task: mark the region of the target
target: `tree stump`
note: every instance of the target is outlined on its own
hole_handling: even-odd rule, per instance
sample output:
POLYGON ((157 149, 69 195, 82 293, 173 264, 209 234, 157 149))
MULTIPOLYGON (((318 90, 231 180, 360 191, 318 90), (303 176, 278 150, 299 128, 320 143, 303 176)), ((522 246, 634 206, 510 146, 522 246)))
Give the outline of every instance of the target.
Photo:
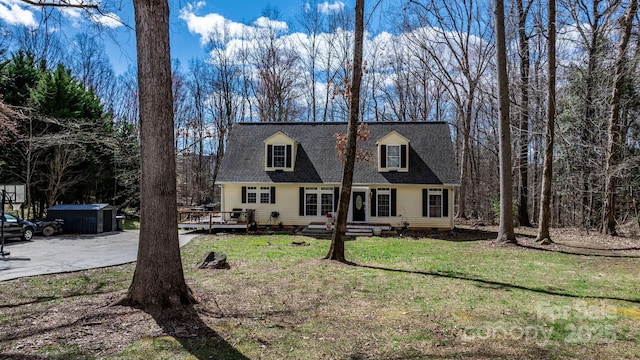
POLYGON ((198 269, 229 269, 230 267, 226 260, 227 258, 226 254, 213 252, 209 252, 203 257, 202 261, 198 265, 198 269))

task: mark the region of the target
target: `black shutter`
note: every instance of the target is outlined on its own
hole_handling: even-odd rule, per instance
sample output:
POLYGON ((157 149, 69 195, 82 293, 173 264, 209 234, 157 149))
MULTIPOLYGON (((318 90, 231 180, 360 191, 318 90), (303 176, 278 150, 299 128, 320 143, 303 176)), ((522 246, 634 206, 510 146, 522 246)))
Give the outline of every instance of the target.
POLYGON ((286 145, 286 158, 285 167, 287 168, 291 168, 292 166, 292 146, 290 145, 286 145))
POLYGON ((377 196, 376 192, 378 192, 374 189, 371 189, 371 199, 370 204, 371 210, 370 212, 373 217, 377 216, 377 196))
POLYGON ((300 187, 299 190, 299 214, 300 216, 304 216, 305 214, 305 189, 304 187, 300 187))
POLYGON ((247 188, 246 186, 242 186, 242 190, 241 201, 243 204, 246 203, 247 203, 247 188))
POLYGON ((270 188, 270 202, 271 204, 275 204, 276 202, 276 187, 274 186, 270 188))
POLYGON ((391 202, 391 216, 396 216, 397 214, 396 198, 397 196, 397 189, 391 189, 390 204, 391 202))
POLYGON ((407 145, 401 145, 401 168, 407 168, 407 145))
POLYGON ((448 193, 448 189, 443 189, 442 196, 442 213, 443 217, 448 217, 449 200, 448 193))
POLYGON ((386 145, 380 145, 380 167, 382 168, 386 168, 386 145))
POLYGON ((340 192, 340 187, 334 187, 334 202, 333 211, 336 212, 338 207, 340 192))
POLYGON ((422 192, 422 216, 424 217, 428 217, 428 189, 423 189, 422 192))
POLYGON ((267 145, 267 167, 269 167, 269 168, 273 166, 273 145, 267 145))

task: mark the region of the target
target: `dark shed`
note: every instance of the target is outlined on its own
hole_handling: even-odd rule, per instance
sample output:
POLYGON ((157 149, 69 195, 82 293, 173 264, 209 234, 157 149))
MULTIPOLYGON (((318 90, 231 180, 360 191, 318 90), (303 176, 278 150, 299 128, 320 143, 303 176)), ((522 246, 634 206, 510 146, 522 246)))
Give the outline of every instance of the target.
POLYGON ((64 219, 64 233, 84 233, 93 234, 113 231, 117 230, 116 215, 116 207, 106 204, 60 204, 52 207, 47 210, 47 220, 64 219))

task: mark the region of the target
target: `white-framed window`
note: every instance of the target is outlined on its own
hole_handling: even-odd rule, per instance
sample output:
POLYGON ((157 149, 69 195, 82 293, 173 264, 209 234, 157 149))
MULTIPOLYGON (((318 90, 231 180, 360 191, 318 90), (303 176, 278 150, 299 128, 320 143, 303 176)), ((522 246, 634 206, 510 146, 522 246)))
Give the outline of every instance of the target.
POLYGON ((386 167, 392 169, 401 167, 401 145, 386 145, 386 167))
POLYGON ((371 216, 384 217, 393 217, 397 215, 397 194, 398 190, 394 188, 372 188, 370 191, 371 204, 370 205, 371 216))
POLYGON ((320 208, 320 215, 324 216, 328 213, 334 212, 334 187, 322 187, 320 190, 321 201, 320 208))
POLYGON ((428 189, 428 205, 429 217, 443 217, 443 198, 442 189, 428 189))
POLYGON ((391 192, 389 188, 378 188, 376 194, 377 199, 376 200, 377 212, 377 216, 382 217, 386 217, 391 216, 391 192))
POLYGON ((260 187, 260 203, 263 204, 267 204, 271 203, 271 187, 260 187))
POLYGON ((255 204, 259 203, 262 204, 275 204, 276 200, 276 188, 269 186, 242 186, 242 200, 241 198, 242 203, 246 203, 255 204))
POLYGON ((305 216, 314 216, 318 215, 318 193, 316 187, 305 187, 305 216))
POLYGON ((305 201, 304 206, 304 216, 325 216, 326 214, 334 211, 334 187, 304 187, 304 197, 305 201))
POLYGON ((282 145, 278 144, 280 145, 273 145, 272 163, 274 168, 285 168, 286 166, 286 145, 282 145))
POLYGON ((257 203, 258 192, 256 186, 248 186, 247 189, 246 197, 247 203, 257 203))

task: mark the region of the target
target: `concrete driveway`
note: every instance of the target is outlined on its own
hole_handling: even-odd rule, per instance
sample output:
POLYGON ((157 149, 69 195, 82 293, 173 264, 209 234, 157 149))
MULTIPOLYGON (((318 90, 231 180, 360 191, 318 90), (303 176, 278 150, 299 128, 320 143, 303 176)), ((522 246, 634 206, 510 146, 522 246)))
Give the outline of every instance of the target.
MULTIPOLYGON (((4 258, 0 257, 0 281, 29 276, 75 271, 117 265, 134 262, 137 258, 139 231, 123 231, 92 235, 62 235, 49 237, 35 236, 31 242, 19 241, 6 241, 4 250, 10 252, 10 256, 4 258)), ((180 246, 184 245, 199 234, 193 233, 179 233, 180 246)))

